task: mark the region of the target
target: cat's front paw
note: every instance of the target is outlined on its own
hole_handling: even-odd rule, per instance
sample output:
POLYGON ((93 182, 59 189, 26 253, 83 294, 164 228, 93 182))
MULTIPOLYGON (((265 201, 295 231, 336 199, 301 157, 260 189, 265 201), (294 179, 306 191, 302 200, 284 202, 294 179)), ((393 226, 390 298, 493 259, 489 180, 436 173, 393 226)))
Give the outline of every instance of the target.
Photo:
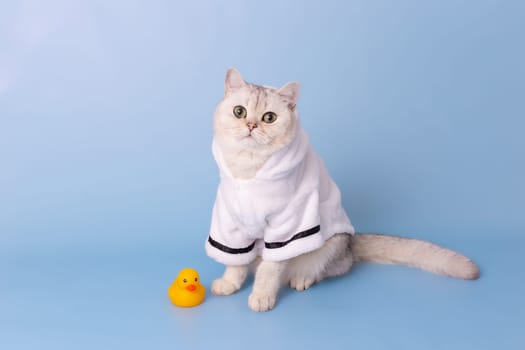
POLYGON ((218 295, 229 295, 235 293, 235 292, 240 289, 238 288, 232 283, 228 281, 223 278, 220 278, 215 280, 212 284, 211 290, 213 294, 218 295))
POLYGON ((272 309, 275 305, 276 301, 276 296, 275 296, 253 292, 249 297, 248 302, 249 307, 254 311, 261 312, 268 311, 272 309))
POLYGON ((296 277, 291 278, 290 282, 290 286, 298 291, 303 291, 311 287, 315 282, 316 281, 312 278, 295 276, 296 277))

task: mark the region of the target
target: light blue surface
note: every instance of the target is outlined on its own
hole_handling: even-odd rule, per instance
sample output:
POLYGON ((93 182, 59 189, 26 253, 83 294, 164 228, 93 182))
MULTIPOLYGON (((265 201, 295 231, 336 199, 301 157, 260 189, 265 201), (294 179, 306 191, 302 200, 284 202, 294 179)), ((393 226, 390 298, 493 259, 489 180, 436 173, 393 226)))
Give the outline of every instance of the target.
POLYGON ((290 349, 303 348, 368 349, 525 349, 524 255, 525 233, 525 89, 525 3, 521 1, 362 1, 343 2, 237 1, 60 1, 2 1, 0 8, 0 349, 213 349, 217 348, 290 349), (181 310, 170 305, 165 291, 181 267, 196 267, 207 287, 223 268, 206 257, 203 250, 218 177, 210 151, 212 112, 222 93, 225 68, 236 66, 249 81, 276 86, 295 79, 303 84, 299 105, 303 124, 343 193, 345 206, 358 231, 378 231, 430 240, 461 251, 481 264, 482 278, 475 282, 455 280, 401 267, 362 264, 350 275, 322 283, 301 294, 284 289, 275 311, 256 315, 247 308, 248 286, 234 296, 223 298, 209 295, 202 307, 181 310))

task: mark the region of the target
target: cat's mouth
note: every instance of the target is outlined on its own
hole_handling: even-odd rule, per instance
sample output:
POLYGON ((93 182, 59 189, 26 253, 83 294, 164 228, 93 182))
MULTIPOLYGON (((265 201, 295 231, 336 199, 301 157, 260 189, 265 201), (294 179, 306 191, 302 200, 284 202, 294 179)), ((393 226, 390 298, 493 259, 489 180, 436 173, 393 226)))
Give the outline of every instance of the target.
POLYGON ((250 134, 247 135, 242 137, 240 141, 246 146, 254 146, 259 144, 258 140, 257 139, 254 135, 250 133, 250 134))
POLYGON ((254 131, 249 132, 249 131, 244 132, 240 135, 237 135, 236 139, 238 143, 244 147, 254 147, 262 145, 268 144, 269 139, 266 135, 258 133, 254 131))

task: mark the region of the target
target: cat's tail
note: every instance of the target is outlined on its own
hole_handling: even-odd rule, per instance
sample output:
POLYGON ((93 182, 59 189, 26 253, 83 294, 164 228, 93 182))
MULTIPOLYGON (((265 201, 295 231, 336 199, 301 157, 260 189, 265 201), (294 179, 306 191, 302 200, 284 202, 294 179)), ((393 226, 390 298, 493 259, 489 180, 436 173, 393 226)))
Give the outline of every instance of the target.
POLYGON ((353 258, 357 261, 363 261, 390 264, 399 264, 417 268, 434 273, 458 278, 471 280, 478 279, 480 275, 479 267, 473 261, 459 253, 453 251, 428 242, 412 239, 380 234, 358 234, 352 236, 351 247, 353 258))

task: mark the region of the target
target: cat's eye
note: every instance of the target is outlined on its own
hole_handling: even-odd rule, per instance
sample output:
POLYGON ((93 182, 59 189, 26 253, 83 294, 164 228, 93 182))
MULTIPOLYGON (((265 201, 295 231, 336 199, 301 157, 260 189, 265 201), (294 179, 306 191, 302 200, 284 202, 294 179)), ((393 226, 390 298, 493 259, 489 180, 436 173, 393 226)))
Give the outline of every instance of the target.
POLYGON ((183 279, 183 282, 186 283, 187 283, 187 279, 183 279))
POLYGON ((274 113, 272 112, 267 112, 263 115, 262 120, 263 122, 268 123, 272 123, 276 121, 277 117, 278 116, 274 113))
POLYGON ((235 117, 240 119, 242 118, 246 118, 247 113, 246 109, 242 106, 238 105, 240 106, 235 106, 233 110, 233 113, 235 117))

